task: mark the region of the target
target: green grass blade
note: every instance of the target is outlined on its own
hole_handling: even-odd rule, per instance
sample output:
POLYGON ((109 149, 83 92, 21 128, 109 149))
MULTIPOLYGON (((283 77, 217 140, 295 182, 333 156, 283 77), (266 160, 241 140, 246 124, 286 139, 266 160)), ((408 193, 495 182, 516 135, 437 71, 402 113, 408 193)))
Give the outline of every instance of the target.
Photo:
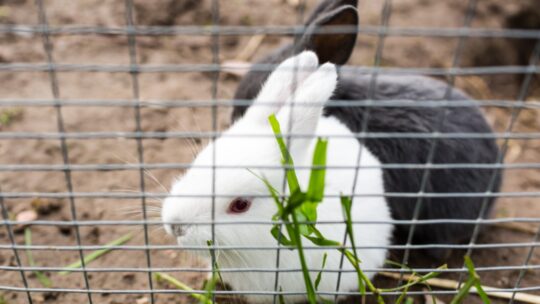
POLYGON ((322 278, 322 273, 324 268, 325 268, 327 257, 327 253, 324 253, 323 258, 321 269, 317 275, 315 282, 315 290, 318 290, 318 287, 322 278))
POLYGON ((314 244, 318 246, 324 247, 333 246, 340 246, 341 244, 341 243, 331 240, 327 239, 323 237, 322 238, 317 236, 303 236, 312 242, 314 244))
POLYGON ((468 270, 469 274, 469 276, 475 278, 475 279, 479 279, 479 277, 475 270, 474 264, 469 256, 464 256, 464 261, 465 265, 468 270))
POLYGON ((401 268, 402 268, 406 269, 410 271, 414 274, 416 272, 413 269, 408 266, 404 264, 402 264, 398 262, 386 259, 384 263, 387 265, 394 266, 401 268))
POLYGON ((285 304, 285 302, 283 294, 282 295, 283 290, 281 286, 280 285, 279 292, 280 292, 278 296, 278 300, 280 304, 285 304))
MULTIPOLYGON (((213 298, 214 291, 215 292, 218 280, 223 284, 223 280, 220 273, 219 266, 216 260, 214 258, 214 265, 211 278, 206 283, 204 287, 205 291, 205 297, 208 301, 209 300, 213 298)), ((207 245, 209 248, 210 253, 211 257, 213 254, 212 250, 210 247, 213 246, 213 242, 211 240, 207 240, 207 245)), ((200 304, 206 303, 202 300, 200 300, 200 304)))
MULTIPOLYGON (((292 220, 293 218, 294 236, 301 264, 302 272, 307 293, 309 303, 313 304, 317 304, 317 299, 314 287, 310 277, 309 272, 305 258, 300 234, 298 230, 298 222, 294 212, 291 214, 292 220)), ((290 237, 293 238, 293 236, 290 237)))
POLYGON ((346 229, 352 248, 352 258, 349 253, 349 257, 348 258, 350 262, 354 257, 354 267, 357 273, 359 287, 359 291, 363 297, 364 295, 365 297, 366 287, 364 283, 369 284, 366 280, 370 280, 362 272, 359 265, 361 262, 358 257, 356 247, 352 222, 351 210, 352 206, 352 201, 349 197, 341 196, 342 209, 346 225, 346 229))
POLYGON ((402 300, 408 301, 407 295, 410 285, 411 287, 414 280, 413 278, 417 273, 406 265, 396 262, 394 262, 390 260, 386 260, 385 263, 390 265, 397 266, 403 269, 403 268, 407 268, 413 273, 411 273, 413 277, 410 278, 407 282, 406 286, 403 289, 400 296, 397 300, 395 304, 400 304, 404 301, 402 300))
POLYGON ((341 246, 341 243, 325 238, 322 234, 315 226, 316 225, 311 225, 311 229, 312 229, 315 236, 306 236, 312 243, 318 246, 341 246))
POLYGON ((353 250, 352 253, 346 249, 342 251, 353 266, 357 274, 359 287, 359 291, 363 297, 364 295, 365 297, 366 287, 375 295, 378 303, 383 303, 385 302, 380 294, 380 290, 375 287, 369 278, 365 275, 361 269, 360 265, 361 261, 358 257, 356 247, 352 222, 351 210, 352 206, 352 202, 351 197, 341 196, 341 202, 347 229, 349 239, 353 250))
MULTIPOLYGON (((273 113, 269 118, 268 118, 281 152, 283 164, 288 166, 293 167, 294 165, 292 157, 289 152, 283 138, 279 122, 273 113)), ((298 179, 294 170, 295 169, 287 169, 286 172, 288 184, 290 189, 290 193, 294 193, 300 190, 298 179)))
MULTIPOLYGON (((406 299, 407 294, 408 290, 408 286, 406 289, 405 287, 397 300, 396 300, 395 304, 400 304, 402 303, 404 299, 406 299)), ((410 283, 410 280, 409 281, 410 283)))
POLYGON ((474 284, 475 282, 475 278, 473 277, 469 277, 469 278, 456 295, 449 304, 461 304, 467 296, 469 293, 471 288, 474 284))
POLYGON ((217 283, 217 279, 216 278, 214 275, 214 273, 210 279, 211 280, 206 281, 206 283, 204 287, 205 293, 202 300, 201 298, 199 301, 199 304, 203 304, 207 301, 210 300, 210 302, 213 302, 209 299, 212 299, 215 288, 217 283))
POLYGON ((344 254, 347 259, 355 269, 357 276, 358 283, 359 287, 359 291, 362 296, 365 296, 366 290, 366 288, 364 282, 364 278, 365 276, 361 270, 359 264, 360 264, 358 260, 354 255, 353 253, 347 250, 344 249, 340 251, 344 254))
POLYGON ((295 214, 297 218, 299 225, 298 224, 299 231, 302 236, 308 236, 312 234, 313 230, 311 229, 312 225, 308 224, 305 223, 312 220, 308 219, 299 207, 298 209, 297 209, 293 211, 295 214))
MULTIPOLYGON (((53 287, 52 286, 52 281, 43 273, 39 271, 36 270, 32 272, 36 275, 36 277, 41 284, 43 286, 47 288, 53 287)), ((32 238, 31 229, 32 228, 28 227, 24 229, 24 233, 25 245, 27 246, 31 246, 32 244, 32 238)), ((36 267, 35 261, 34 261, 32 252, 30 249, 26 249, 26 254, 29 266, 32 267, 36 267)))
POLYGON ((430 296, 431 296, 432 303, 434 304, 438 303, 434 293, 433 292, 433 291, 430 285, 429 284, 425 284, 425 286, 431 294, 430 296))
MULTIPOLYGON (((405 285, 399 286, 395 288, 381 289, 381 292, 390 292, 402 290, 402 292, 396 303, 397 304, 401 303, 407 295, 408 289, 414 285, 421 284, 427 281, 432 278, 437 277, 441 273, 437 271, 431 272, 423 276, 419 276, 413 269, 406 265, 393 261, 389 260, 385 260, 385 264, 394 266, 411 271, 412 276, 405 285), (412 279, 415 277, 420 277, 417 279, 412 279)), ((445 264, 438 267, 439 270, 447 269, 447 265, 445 264)), ((431 295, 434 304, 436 301, 434 295, 431 295)), ((426 287, 431 291, 429 284, 426 284, 426 287)))
POLYGON ((483 288, 480 281, 478 280, 477 279, 474 285, 476 289, 478 294, 481 298, 483 303, 486 304, 490 304, 491 302, 487 294, 483 288))
POLYGON ((271 230, 271 233, 274 238, 282 245, 287 246, 293 246, 296 244, 295 243, 282 233, 281 234, 280 228, 278 225, 274 225, 271 230))
MULTIPOLYGON (((308 187, 307 192, 307 196, 309 200, 316 203, 321 202, 324 196, 324 195, 326 168, 312 168, 310 174, 310 178, 308 187)), ((312 166, 315 167, 326 166, 326 161, 327 149, 328 141, 324 139, 319 138, 316 143, 312 162, 312 166)))
MULTIPOLYGON (((223 285, 224 285, 224 281, 221 275, 220 268, 218 263, 217 260, 214 263, 214 269, 217 275, 217 277, 221 283, 223 285)), ((211 240, 207 240, 207 246, 209 247, 213 246, 213 242, 211 240)))
MULTIPOLYGON (((403 269, 407 269, 411 272, 412 276, 416 276, 417 274, 413 269, 404 264, 390 260, 386 259, 384 264, 392 266, 395 266, 403 269)), ((409 289, 409 286, 405 286, 407 287, 403 288, 402 292, 400 296, 396 301, 395 304, 400 304, 405 300, 407 300, 407 293, 409 289)), ((409 284, 413 282, 413 278, 411 277, 407 282, 407 284, 409 284)))
POLYGON ((276 204, 278 209, 278 215, 281 215, 283 212, 283 204, 278 191, 274 188, 266 178, 258 175, 253 171, 251 169, 247 169, 247 170, 264 183, 272 197, 276 204))
POLYGON ((296 209, 299 207, 301 207, 304 202, 305 202, 307 197, 306 197, 305 193, 301 192, 302 191, 298 191, 291 194, 288 199, 282 215, 283 217, 287 217, 289 215, 296 209))
MULTIPOLYGON (((392 292, 402 290, 402 289, 411 287, 411 286, 423 283, 431 279, 440 275, 440 272, 434 271, 435 272, 430 272, 422 276, 415 280, 404 285, 399 286, 394 288, 381 289, 382 292, 392 292)), ((447 265, 446 264, 437 268, 438 270, 442 270, 447 269, 447 265)))
MULTIPOLYGON (((105 248, 98 250, 94 251, 83 257, 84 263, 86 265, 106 254, 112 250, 112 248, 105 248)), ((105 247, 119 246, 129 241, 133 237, 133 233, 128 233, 115 240, 112 241, 106 244, 105 247)), ((82 263, 80 260, 77 262, 75 262, 65 267, 64 266, 64 271, 59 272, 59 275, 65 275, 71 273, 75 269, 82 267, 82 263)))
MULTIPOLYGON (((158 272, 154 273, 154 277, 157 282, 159 282, 162 280, 167 282, 176 287, 177 289, 190 292, 194 291, 194 289, 190 287, 186 284, 171 276, 167 274, 158 272)), ((195 293, 189 293, 190 296, 195 299, 200 301, 200 303, 208 304, 212 304, 212 301, 207 298, 203 295, 195 293)))
POLYGON ((479 275, 477 273, 475 269, 475 267, 470 257, 469 256, 465 256, 464 258, 465 264, 468 270, 469 274, 470 277, 474 277, 475 281, 474 280, 474 285, 476 289, 478 294, 481 298, 484 304, 488 304, 491 303, 491 302, 487 294, 484 290, 481 284, 479 275))

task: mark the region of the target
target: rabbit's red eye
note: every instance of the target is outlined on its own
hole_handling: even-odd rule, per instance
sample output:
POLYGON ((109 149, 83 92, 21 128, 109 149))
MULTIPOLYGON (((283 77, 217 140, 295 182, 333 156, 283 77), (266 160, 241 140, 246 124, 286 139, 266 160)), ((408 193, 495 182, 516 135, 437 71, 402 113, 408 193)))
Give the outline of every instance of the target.
POLYGON ((245 212, 250 208, 251 204, 251 200, 246 198, 235 198, 230 204, 228 209, 228 213, 241 213, 245 212))

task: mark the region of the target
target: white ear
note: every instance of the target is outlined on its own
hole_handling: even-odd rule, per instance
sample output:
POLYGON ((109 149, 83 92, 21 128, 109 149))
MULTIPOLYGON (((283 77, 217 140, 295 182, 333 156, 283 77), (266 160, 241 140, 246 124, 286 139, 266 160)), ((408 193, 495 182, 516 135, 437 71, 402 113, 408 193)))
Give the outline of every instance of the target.
POLYGON ((270 75, 257 97, 249 108, 244 117, 249 120, 263 123, 267 123, 268 116, 277 112, 294 93, 297 87, 299 87, 304 81, 310 75, 317 69, 318 63, 318 59, 316 54, 310 51, 304 51, 298 55, 290 58, 281 63, 270 75))
MULTIPOLYGON (((324 105, 331 97, 337 85, 337 73, 335 65, 330 63, 326 63, 308 77, 296 90, 294 94, 290 97, 286 104, 277 115, 283 134, 294 134, 307 135, 314 134, 316 130, 318 122, 321 116, 324 105)), ((309 137, 296 137, 291 140, 289 149, 294 150, 299 147, 304 147, 306 150, 313 138, 309 137)))

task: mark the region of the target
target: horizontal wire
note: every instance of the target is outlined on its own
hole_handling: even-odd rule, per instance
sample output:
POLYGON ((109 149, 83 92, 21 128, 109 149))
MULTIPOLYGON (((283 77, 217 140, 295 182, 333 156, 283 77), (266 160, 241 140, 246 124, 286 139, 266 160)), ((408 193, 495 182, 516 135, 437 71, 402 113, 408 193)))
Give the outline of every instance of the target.
MULTIPOLYGON (((68 293, 119 294, 204 294, 208 292, 205 290, 157 289, 146 290, 140 289, 89 289, 63 288, 28 288, 0 285, 0 290, 16 292, 23 292, 27 291, 34 292, 53 292, 68 293)), ((305 291, 289 291, 265 291, 215 290, 211 292, 217 295, 284 295, 306 295, 305 291)), ((484 288, 484 292, 505 292, 509 293, 514 292, 531 292, 540 290, 540 286, 535 286, 531 287, 507 288, 484 288)), ((441 290, 419 291, 412 291, 408 290, 406 295, 452 295, 458 293, 460 290, 441 290)), ((327 292, 323 291, 317 291, 317 295, 330 295, 359 296, 363 294, 352 291, 327 292)), ((403 291, 394 291, 392 292, 381 292, 380 295, 401 295, 403 291)), ((372 295, 372 292, 366 291, 364 295, 372 295)))
MULTIPOLYGON (((218 225, 269 225, 284 224, 284 221, 257 221, 235 220, 235 222, 218 220, 212 221, 172 221, 150 220, 99 220, 77 221, 40 220, 30 221, 0 220, 1 224, 16 225, 51 226, 93 226, 97 225, 108 226, 127 226, 150 225, 181 224, 199 226, 212 225, 212 223, 218 225)), ((540 218, 520 218, 470 219, 427 219, 405 220, 390 220, 386 221, 378 220, 371 220, 351 221, 352 224, 362 224, 366 225, 371 224, 382 224, 405 225, 413 224, 420 225, 447 224, 467 224, 490 225, 504 223, 540 223, 540 218)), ((312 224, 323 225, 344 224, 344 221, 337 221, 321 220, 316 222, 306 221, 299 221, 298 224, 312 224)))
MULTIPOLYGON (((229 70, 245 70, 245 67, 238 67, 219 64, 146 64, 131 65, 109 64, 79 64, 57 63, 53 64, 43 63, 28 63, 18 62, 16 63, 0 63, 0 72, 96 72, 119 73, 172 73, 205 72, 210 73, 221 72, 225 67, 229 70)), ((360 67, 344 66, 340 67, 340 72, 350 72, 359 75, 366 74, 378 73, 382 75, 416 75, 449 76, 484 75, 503 74, 536 74, 540 73, 540 67, 536 66, 510 66, 468 67, 438 68, 422 68, 370 67, 360 67)), ((250 70, 255 71, 272 71, 276 68, 276 64, 255 64, 250 66, 250 70)))
MULTIPOLYGON (((169 197, 190 198, 233 198, 244 195, 246 193, 216 194, 175 194, 151 192, 138 193, 128 192, 32 192, 0 192, 0 196, 7 199, 24 198, 33 198, 37 197, 46 198, 67 198, 71 197, 78 198, 106 198, 129 199, 139 199, 143 197, 154 198, 165 198, 169 197)), ((525 191, 521 192, 425 192, 421 193, 405 192, 365 193, 343 193, 339 195, 329 194, 324 196, 327 198, 339 198, 343 196, 356 197, 387 197, 416 198, 420 197, 437 198, 443 198, 458 197, 462 198, 485 197, 540 197, 540 191, 525 191)), ((252 194, 251 197, 256 198, 272 198, 271 194, 263 195, 252 194)))
MULTIPOLYGON (((114 171, 137 170, 143 169, 150 170, 175 169, 208 169, 213 167, 209 165, 200 165, 189 163, 146 163, 142 164, 71 164, 67 165, 61 164, 0 164, 0 172, 54 171, 62 171, 66 170, 75 171, 114 171)), ((447 169, 504 169, 508 170, 527 169, 540 169, 540 163, 465 163, 425 164, 427 163, 413 164, 397 163, 395 164, 367 165, 361 167, 360 169, 401 169, 405 170, 410 169, 430 169, 434 170, 447 169)), ((343 165, 344 166, 335 165, 321 166, 285 165, 281 166, 273 165, 215 165, 214 168, 221 169, 236 169, 240 170, 251 169, 280 170, 293 168, 297 170, 317 169, 340 170, 347 170, 356 169, 356 167, 343 165)))
MULTIPOLYGON (((174 272, 183 272, 208 273, 211 269, 200 267, 201 268, 185 267, 154 267, 150 268, 140 267, 108 267, 106 268, 86 268, 86 272, 104 273, 113 272, 161 272, 169 273, 174 272)), ((410 273, 414 272, 419 273, 437 272, 444 273, 468 273, 468 269, 464 268, 445 268, 447 269, 436 268, 362 268, 362 271, 366 273, 388 272, 397 273, 410 273)), ((301 272, 302 268, 255 268, 251 267, 241 268, 229 268, 221 266, 219 272, 226 273, 234 273, 253 272, 264 273, 268 272, 272 273, 277 271, 281 273, 301 272)), ((540 265, 517 265, 514 266, 475 267, 475 272, 492 272, 522 270, 532 270, 530 271, 540 270, 540 265)), ((0 270, 11 271, 35 271, 58 272, 66 271, 66 267, 38 267, 24 266, 20 267, 16 266, 0 266, 0 270)), ((313 272, 334 273, 338 272, 351 273, 356 273, 356 270, 352 269, 313 268, 309 270, 313 272)), ((71 272, 84 272, 79 268, 68 270, 71 272)))
MULTIPOLYGON (((126 251, 155 250, 172 250, 207 251, 210 249, 226 251, 229 250, 259 251, 264 250, 289 249, 297 249, 293 246, 243 246, 221 245, 206 246, 168 245, 88 245, 75 246, 71 245, 30 245, 8 244, 0 244, 0 250, 15 250, 51 251, 98 250, 104 249, 126 251)), ((512 248, 523 248, 540 247, 540 242, 517 242, 515 243, 500 243, 478 244, 420 244, 398 245, 364 245, 356 246, 355 249, 366 250, 386 249, 399 250, 432 249, 489 249, 512 248)), ((324 251, 338 249, 352 249, 352 246, 317 246, 305 245, 303 248, 307 250, 320 251, 324 251)))
MULTIPOLYGON (((47 139, 51 140, 62 139, 115 139, 119 138, 128 139, 140 139, 195 138, 205 139, 218 137, 225 135, 229 138, 273 138, 277 136, 269 133, 237 133, 231 134, 223 132, 214 132, 210 131, 196 132, 173 131, 167 132, 138 132, 116 131, 109 132, 101 131, 92 131, 88 132, 66 132, 62 133, 56 132, 0 132, 0 140, 19 140, 38 139, 42 140, 47 139)), ((333 138, 379 139, 488 139, 540 139, 540 132, 518 132, 486 133, 476 133, 454 132, 450 133, 428 132, 423 133, 417 132, 368 132, 364 133, 339 134, 323 133, 318 134, 300 133, 285 134, 277 137, 304 138, 316 138, 320 137, 333 138)))
MULTIPOLYGON (((0 33, 27 36, 34 34, 61 35, 128 35, 151 36, 178 35, 192 35, 199 36, 206 35, 237 36, 265 34, 270 35, 292 35, 305 33, 308 28, 304 26, 281 26, 275 25, 267 26, 226 26, 222 25, 194 26, 149 26, 117 27, 75 25, 67 26, 39 26, 28 24, 1 24, 0 33)), ((334 25, 309 29, 312 33, 329 34, 336 34, 355 33, 363 35, 410 36, 417 37, 452 38, 466 37, 485 38, 540 39, 540 30, 492 28, 446 27, 435 28, 419 27, 393 27, 366 25, 360 27, 347 25, 334 25)))
MULTIPOLYGON (((485 107, 518 108, 533 109, 540 109, 540 100, 534 100, 521 101, 511 100, 415 100, 411 103, 411 99, 358 100, 357 100, 333 100, 322 104, 327 108, 333 108, 366 107, 370 108, 379 107, 411 107, 415 108, 464 107, 470 106, 485 107)), ((0 106, 27 106, 44 107, 59 105, 66 107, 134 107, 135 103, 131 100, 108 99, 93 99, 81 100, 61 99, 57 100, 39 99, 0 99, 0 106)), ((198 108, 218 106, 223 107, 247 106, 262 107, 267 107, 282 106, 281 102, 267 102, 260 104, 253 104, 253 100, 247 100, 236 99, 232 100, 152 100, 140 101, 140 107, 189 108, 198 108)), ((295 107, 312 107, 320 105, 316 103, 299 102, 295 102, 295 107)))

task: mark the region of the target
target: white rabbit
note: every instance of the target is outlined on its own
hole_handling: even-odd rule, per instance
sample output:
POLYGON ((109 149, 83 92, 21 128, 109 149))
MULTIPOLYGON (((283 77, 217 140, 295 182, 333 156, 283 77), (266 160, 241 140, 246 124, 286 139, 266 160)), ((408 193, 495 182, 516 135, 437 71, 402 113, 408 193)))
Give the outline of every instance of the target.
MULTIPOLYGON (((252 222, 269 222, 277 207, 270 197, 260 197, 269 194, 265 185, 256 175, 263 176, 279 190, 284 183, 284 171, 281 167, 281 155, 267 118, 275 112, 283 133, 316 135, 308 137, 292 137, 288 146, 296 166, 307 166, 311 164, 316 136, 340 135, 328 137, 327 165, 346 167, 351 169, 328 169, 326 174, 325 197, 318 209, 318 228, 326 238, 342 242, 345 231, 345 224, 324 224, 325 221, 343 221, 342 209, 338 197, 339 193, 351 194, 360 142, 352 136, 351 131, 334 117, 322 117, 323 106, 336 89, 337 75, 335 65, 327 63, 319 67, 317 56, 312 52, 306 51, 281 63, 268 79, 246 114, 199 154, 193 163, 193 167, 172 186, 171 195, 163 202, 162 215, 166 231, 176 237, 179 244, 185 246, 201 246, 194 254, 208 256, 207 241, 212 239, 211 226, 193 223, 211 223, 214 202, 215 222, 235 222, 235 224, 215 224, 215 245, 231 247, 256 247, 261 249, 217 249, 216 256, 224 281, 235 290, 244 292, 247 300, 252 303, 267 303, 273 301, 275 271, 256 272, 249 269, 276 269, 277 242, 270 233, 271 225, 257 224, 252 222), (227 268, 242 268, 244 272, 226 272, 227 268), (213 174, 211 167, 214 163, 217 168, 213 174)), ((352 215, 354 221, 391 221, 391 215, 384 197, 382 170, 370 168, 381 166, 379 162, 367 149, 362 149, 360 165, 371 169, 359 169, 355 194, 370 193, 376 196, 356 197, 353 202, 352 215)), ((392 233, 392 224, 354 224, 356 246, 373 248, 361 248, 358 252, 362 268, 377 268, 383 265, 392 233)), ((281 249, 279 269, 295 269, 299 271, 279 272, 279 287, 286 293, 297 293, 285 297, 286 303, 306 300, 305 289, 297 250, 281 249)), ((339 270, 341 254, 335 249, 307 249, 305 251, 308 268, 320 270, 324 251, 328 254, 325 270, 339 270)), ((331 293, 336 292, 337 272, 324 272, 317 291, 331 293)), ((340 291, 356 291, 358 286, 356 273, 349 271, 341 276, 340 291)), ((305 191, 308 183, 309 170, 297 170, 300 184, 305 191)), ((353 270, 352 266, 345 260, 343 270, 353 270)), ((304 246, 316 247, 309 240, 303 239, 304 246)), ((310 274, 314 280, 318 272, 314 271, 310 274)), ((368 276, 372 277, 374 273, 369 271, 368 276)))

